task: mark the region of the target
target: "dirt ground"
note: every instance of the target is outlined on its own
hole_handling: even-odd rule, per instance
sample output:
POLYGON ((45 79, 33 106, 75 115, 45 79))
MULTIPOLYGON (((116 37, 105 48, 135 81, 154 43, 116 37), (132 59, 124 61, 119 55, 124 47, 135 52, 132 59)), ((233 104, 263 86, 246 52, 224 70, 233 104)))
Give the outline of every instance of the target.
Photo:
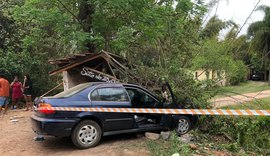
POLYGON ((45 140, 40 142, 34 141, 33 138, 37 135, 32 131, 30 121, 31 112, 22 110, 10 110, 6 115, 0 114, 0 156, 42 156, 55 155, 59 156, 63 155, 67 156, 78 155, 88 155, 108 156, 106 155, 115 156, 123 155, 128 156, 141 156, 150 155, 145 146, 145 138, 137 138, 136 134, 120 135, 108 137, 104 137, 101 141, 101 143, 96 147, 84 150, 80 150, 73 146, 71 140, 67 138, 45 137, 45 140), (13 122, 10 120, 16 116, 17 122, 13 122))
POLYGON ((240 95, 233 96, 227 97, 218 98, 211 100, 211 102, 215 108, 218 108, 226 106, 241 104, 246 102, 251 101, 258 99, 267 98, 265 97, 270 97, 270 90, 266 90, 264 91, 256 92, 252 93, 248 93, 240 95))
MULTIPOLYGON (((55 155, 59 156, 63 155, 68 156, 79 155, 108 156, 106 155, 115 156, 146 156, 151 154, 147 149, 146 144, 146 137, 140 137, 138 138, 136 134, 119 135, 107 137, 102 138, 100 144, 96 147, 84 150, 79 150, 74 146, 69 138, 45 137, 45 140, 40 142, 34 141, 33 138, 37 135, 31 130, 30 117, 33 112, 21 110, 9 110, 6 115, 0 114, 0 155, 3 156, 37 156, 35 155, 42 156, 55 155), (14 117, 18 120, 17 122, 11 121, 14 117)), ((220 107, 230 105, 240 104, 243 102, 250 101, 256 99, 264 98, 270 96, 270 90, 254 93, 248 93, 243 95, 239 95, 231 97, 227 97, 216 99, 212 101, 215 107, 220 107)), ((221 154, 213 154, 215 155, 219 155, 221 154)), ((221 155, 225 154, 223 153, 223 151, 221 155)))

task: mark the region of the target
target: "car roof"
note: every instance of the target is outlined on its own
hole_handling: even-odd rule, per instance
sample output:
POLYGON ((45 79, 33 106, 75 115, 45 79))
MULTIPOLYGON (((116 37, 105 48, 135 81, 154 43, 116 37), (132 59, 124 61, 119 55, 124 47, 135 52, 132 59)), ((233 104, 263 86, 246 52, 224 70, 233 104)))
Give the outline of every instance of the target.
POLYGON ((156 99, 158 99, 156 95, 148 90, 148 89, 145 88, 136 84, 124 83, 117 83, 101 82, 86 82, 90 85, 88 86, 97 86, 104 87, 102 86, 107 87, 123 87, 121 86, 128 87, 133 87, 142 89, 144 91, 149 94, 156 99))
POLYGON ((86 82, 92 85, 96 85, 94 86, 98 85, 102 85, 115 86, 124 86, 137 87, 144 88, 136 84, 124 83, 116 83, 102 82, 86 82))
POLYGON ((139 88, 147 92, 148 93, 154 95, 152 96, 156 96, 147 89, 143 87, 136 84, 126 83, 116 83, 102 82, 90 82, 90 84, 97 86, 97 85, 101 85, 113 87, 117 87, 121 86, 128 87, 134 87, 139 88))

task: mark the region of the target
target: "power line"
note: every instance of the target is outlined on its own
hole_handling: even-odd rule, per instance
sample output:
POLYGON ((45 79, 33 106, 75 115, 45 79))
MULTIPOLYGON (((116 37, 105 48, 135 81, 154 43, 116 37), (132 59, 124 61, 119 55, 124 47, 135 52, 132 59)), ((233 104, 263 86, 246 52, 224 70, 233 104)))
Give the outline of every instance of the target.
POLYGON ((220 0, 218 0, 217 3, 217 4, 215 12, 215 16, 216 16, 219 6, 220 0))
MULTIPOLYGON (((258 1, 249 15, 246 19, 245 21, 237 32, 236 35, 237 36, 246 24, 248 20, 249 20, 251 16, 254 12, 258 6, 261 1, 262 0, 258 0, 258 1)), ((255 96, 249 98, 257 99, 255 98, 260 94, 262 94, 260 93, 264 90, 262 88, 262 90, 255 95, 255 96)), ((230 76, 225 74, 221 79, 225 79, 230 76)), ((229 45, 235 42, 232 42, 237 38, 234 38, 229 44, 229 45)), ((221 80, 217 81, 216 80, 215 84, 219 83, 220 81, 221 80)), ((266 55, 264 56, 263 57, 264 57, 268 56, 266 55)), ((227 65, 228 67, 228 62, 227 65)), ((260 58, 262 59, 264 58, 260 58)), ((239 51, 239 48, 238 49, 239 51)))
POLYGON ((238 35, 244 26, 247 22, 248 20, 254 12, 261 1, 262 0, 258 0, 258 1, 249 15, 246 19, 242 26, 241 27, 236 34, 236 37, 238 35))

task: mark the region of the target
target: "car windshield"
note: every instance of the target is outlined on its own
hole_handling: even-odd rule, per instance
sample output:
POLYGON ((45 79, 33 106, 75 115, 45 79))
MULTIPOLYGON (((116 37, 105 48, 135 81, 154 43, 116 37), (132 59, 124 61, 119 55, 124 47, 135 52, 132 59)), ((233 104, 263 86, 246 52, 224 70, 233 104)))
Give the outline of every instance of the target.
POLYGON ((83 90, 88 87, 89 87, 90 83, 82 83, 84 84, 80 84, 67 90, 57 94, 51 97, 56 98, 60 98, 69 97, 83 90))

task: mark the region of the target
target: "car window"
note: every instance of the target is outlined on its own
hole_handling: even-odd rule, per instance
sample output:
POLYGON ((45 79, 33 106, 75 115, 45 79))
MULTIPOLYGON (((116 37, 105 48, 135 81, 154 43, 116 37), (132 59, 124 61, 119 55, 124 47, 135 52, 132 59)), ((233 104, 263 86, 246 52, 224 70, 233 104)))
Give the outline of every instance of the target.
POLYGON ((60 98, 69 97, 76 94, 77 93, 85 89, 90 86, 90 83, 82 83, 84 84, 80 84, 65 91, 59 93, 51 97, 56 98, 60 98))
POLYGON ((94 101, 98 101, 99 99, 98 93, 97 90, 94 90, 91 95, 91 99, 94 101))
POLYGON ((124 102, 129 101, 128 97, 124 89, 122 88, 98 88, 94 90, 91 94, 91 100, 94 101, 117 101, 124 102))
POLYGON ((139 107, 147 108, 151 108, 155 107, 158 102, 158 101, 153 98, 148 94, 141 90, 136 88, 126 88, 126 89, 131 100, 132 106, 136 108, 141 108, 139 107))

